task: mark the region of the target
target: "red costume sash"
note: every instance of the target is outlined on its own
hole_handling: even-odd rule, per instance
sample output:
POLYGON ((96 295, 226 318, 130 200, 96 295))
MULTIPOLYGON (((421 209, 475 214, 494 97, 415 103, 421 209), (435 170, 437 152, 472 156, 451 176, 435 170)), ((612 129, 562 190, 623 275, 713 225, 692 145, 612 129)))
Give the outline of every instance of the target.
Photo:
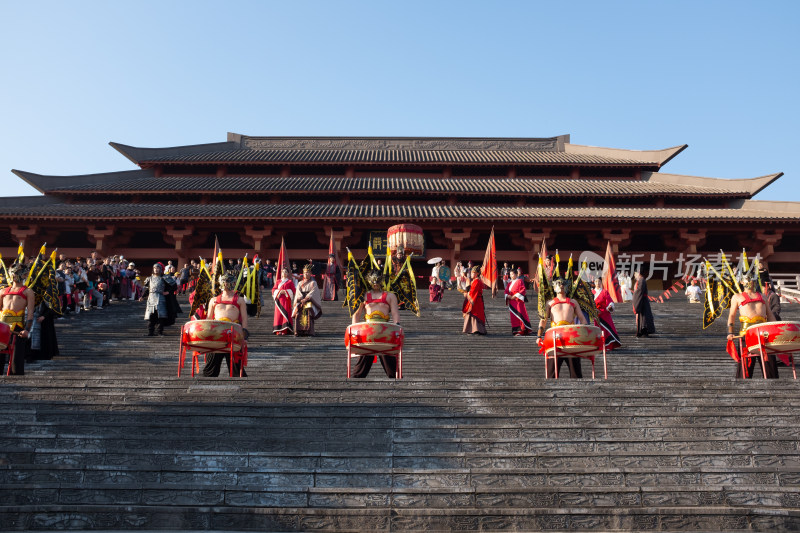
POLYGON ((367 293, 365 301, 366 304, 384 304, 388 305, 387 298, 387 292, 383 291, 381 297, 377 299, 373 299, 371 292, 367 293))
POLYGON ((742 294, 745 299, 739 303, 739 308, 748 304, 753 303, 765 303, 763 297, 761 293, 756 293, 756 297, 752 298, 746 293, 742 291, 741 295, 742 294))
POLYGON ((28 289, 24 284, 16 289, 14 289, 11 287, 6 287, 0 291, 0 297, 3 297, 7 295, 14 296, 20 296, 27 301, 27 296, 23 293, 28 289))

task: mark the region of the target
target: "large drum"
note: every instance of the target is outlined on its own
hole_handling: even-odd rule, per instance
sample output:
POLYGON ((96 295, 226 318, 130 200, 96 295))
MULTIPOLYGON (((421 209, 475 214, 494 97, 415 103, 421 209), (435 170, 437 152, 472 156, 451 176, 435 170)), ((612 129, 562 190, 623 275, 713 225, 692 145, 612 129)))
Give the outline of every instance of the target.
POLYGON ((5 350, 11 343, 12 331, 9 325, 3 322, 0 322, 0 350, 5 350))
POLYGON ((578 355, 589 356, 603 351, 604 342, 603 340, 602 331, 599 327, 588 325, 565 325, 552 327, 546 331, 543 340, 543 348, 546 355, 551 356, 556 350, 559 355, 578 355))
POLYGON ((244 338, 243 328, 237 323, 215 320, 195 320, 184 323, 183 330, 185 344, 188 349, 204 352, 223 351, 231 351, 231 340, 233 343, 233 352, 241 351, 244 338))
POLYGON ((387 232, 387 238, 388 246, 392 253, 395 253, 398 248, 402 248, 407 255, 413 252, 416 255, 421 255, 424 250, 424 239, 422 227, 411 224, 399 224, 389 228, 387 232))
POLYGON ((397 355, 403 347, 404 333, 402 327, 394 323, 374 322, 361 322, 347 326, 345 334, 345 344, 351 355, 397 355))
POLYGON ((751 353, 759 351, 759 345, 762 346, 767 353, 780 354, 785 354, 800 351, 800 322, 778 321, 774 322, 767 322, 751 326, 745 332, 744 338, 747 350, 751 353))

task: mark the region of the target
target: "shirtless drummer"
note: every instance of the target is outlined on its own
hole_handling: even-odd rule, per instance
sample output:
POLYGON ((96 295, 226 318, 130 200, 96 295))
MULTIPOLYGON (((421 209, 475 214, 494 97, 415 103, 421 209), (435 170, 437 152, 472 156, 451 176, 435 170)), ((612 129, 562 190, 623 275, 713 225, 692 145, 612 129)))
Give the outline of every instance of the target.
MULTIPOLYGON (((726 351, 736 360, 740 362, 737 365, 736 378, 752 378, 756 358, 751 357, 746 360, 746 375, 742 375, 742 366, 740 358, 738 339, 743 336, 748 328, 757 324, 769 321, 777 321, 770 308, 766 303, 761 293, 755 290, 756 281, 754 276, 746 273, 741 279, 742 291, 731 298, 730 309, 727 326, 728 330, 726 351), (738 335, 733 334, 737 311, 739 315, 739 321, 742 327, 738 335)), ((774 354, 769 354, 764 364, 767 379, 778 379, 778 372, 776 358, 774 354)))
MULTIPOLYGON (((0 291, 0 320, 9 326, 13 334, 18 336, 15 343, 13 359, 9 362, 10 366, 9 375, 24 375, 24 366, 27 349, 27 342, 25 341, 29 336, 34 317, 35 296, 32 290, 24 285, 28 270, 24 265, 16 264, 9 269, 9 276, 13 284, 0 291)), ((0 361, 0 373, 5 367, 5 353, 0 361)))
MULTIPOLYGON (((391 322, 399 325, 399 310, 397 296, 392 292, 382 290, 383 275, 379 270, 372 270, 366 274, 366 280, 370 287, 370 291, 366 294, 365 299, 353 315, 352 323, 357 323, 362 321, 371 322, 391 322)), ((368 375, 374 360, 374 355, 362 355, 358 359, 351 375, 355 378, 364 378, 368 375)), ((396 378, 397 357, 389 355, 380 355, 379 359, 387 376, 391 379, 396 378)))
MULTIPOLYGON (((588 325, 587 320, 577 301, 568 297, 569 285, 568 281, 561 277, 553 278, 552 283, 556 296, 546 304, 546 316, 540 320, 537 336, 537 342, 541 347, 548 320, 551 327, 575 324, 576 317, 580 324, 588 325)), ((570 378, 582 378, 582 372, 580 358, 574 357, 558 358, 558 367, 560 371, 561 363, 566 360, 570 373, 570 378)), ((555 360, 547 358, 547 375, 551 378, 555 378, 555 360)))
MULTIPOLYGON (((212 320, 231 322, 242 325, 245 341, 249 338, 248 325, 248 319, 245 299, 234 290, 236 279, 231 273, 226 273, 219 276, 219 282, 223 292, 209 302, 208 318, 212 320)), ((208 354, 208 359, 202 374, 207 377, 217 377, 220 372, 223 356, 230 370, 232 364, 229 353, 215 352, 208 354)), ((240 372, 239 365, 234 363, 232 371, 234 376, 238 376, 240 372)), ((247 376, 245 370, 241 369, 242 378, 247 376)))

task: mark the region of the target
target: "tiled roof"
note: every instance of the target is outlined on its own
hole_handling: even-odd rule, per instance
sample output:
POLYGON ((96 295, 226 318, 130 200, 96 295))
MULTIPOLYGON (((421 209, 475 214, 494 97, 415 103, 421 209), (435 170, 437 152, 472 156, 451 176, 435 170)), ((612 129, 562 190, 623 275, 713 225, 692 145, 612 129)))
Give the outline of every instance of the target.
POLYGON ((299 193, 348 193, 401 192, 431 195, 453 194, 468 195, 556 195, 611 196, 626 197, 646 195, 705 196, 710 195, 747 196, 747 190, 723 188, 724 180, 717 180, 718 187, 648 181, 598 180, 581 179, 481 178, 346 177, 293 176, 289 177, 134 177, 110 183, 86 183, 53 187, 48 192, 76 192, 100 194, 112 193, 127 194, 142 192, 172 194, 177 193, 299 193))
POLYGON ((647 164, 633 160, 562 152, 506 150, 268 150, 239 149, 235 150, 213 151, 196 154, 177 155, 139 159, 138 164, 143 165, 161 163, 211 164, 226 163, 267 163, 280 164, 303 163, 349 163, 418 164, 492 164, 515 165, 538 164, 563 165, 599 165, 640 167, 647 164))
POLYGON ((537 207, 483 206, 467 205, 388 205, 331 203, 317 204, 203 204, 59 204, 34 207, 0 207, 0 218, 51 220, 67 219, 77 221, 104 220, 131 221, 141 220, 210 221, 264 221, 281 222, 335 220, 390 221, 467 221, 471 222, 492 221, 525 221, 537 222, 548 221, 649 221, 653 222, 698 221, 732 221, 749 220, 791 222, 800 223, 800 204, 780 203, 780 208, 774 206, 775 202, 743 201, 740 208, 725 209, 695 208, 537 207))

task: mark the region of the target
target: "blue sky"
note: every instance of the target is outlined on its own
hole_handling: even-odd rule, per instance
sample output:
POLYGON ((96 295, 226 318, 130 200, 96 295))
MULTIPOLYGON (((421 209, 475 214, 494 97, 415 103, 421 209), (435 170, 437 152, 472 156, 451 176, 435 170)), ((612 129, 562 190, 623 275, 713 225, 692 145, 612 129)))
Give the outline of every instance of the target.
POLYGON ((0 170, 5 196, 37 194, 9 171, 14 168, 45 174, 67 175, 133 169, 134 165, 107 145, 109 141, 153 147, 224 141, 228 131, 250 135, 546 137, 569 133, 573 143, 643 150, 689 144, 689 148, 662 169, 666 172, 728 178, 750 178, 781 171, 786 174, 756 199, 800 201, 798 70, 800 2, 687 1, 653 2, 352 1, 218 2, 189 1, 67 2, 0 0, 0 74, 0 170))

